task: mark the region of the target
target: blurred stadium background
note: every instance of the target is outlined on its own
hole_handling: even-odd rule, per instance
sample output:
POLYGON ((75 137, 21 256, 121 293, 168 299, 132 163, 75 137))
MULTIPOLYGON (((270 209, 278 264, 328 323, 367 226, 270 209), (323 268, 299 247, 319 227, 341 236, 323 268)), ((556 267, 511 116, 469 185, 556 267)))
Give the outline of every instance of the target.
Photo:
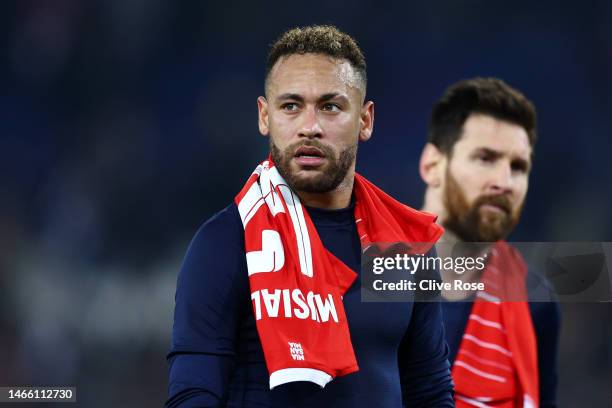
MULTIPOLYGON (((368 60, 369 97, 376 102, 375 138, 360 148, 358 170, 387 191, 412 206, 420 206, 423 187, 417 173, 417 159, 424 141, 430 106, 447 85, 459 79, 474 76, 498 76, 524 91, 539 108, 539 138, 524 220, 512 238, 518 241, 612 241, 611 189, 612 105, 612 2, 562 3, 554 1, 492 3, 484 0, 419 2, 396 6, 384 1, 273 4, 190 1, 21 0, 0 5, 0 385, 77 385, 79 406, 108 407, 160 406, 165 399, 167 375, 165 356, 169 346, 176 274, 188 242, 200 223, 230 202, 267 149, 266 139, 258 137, 255 98, 261 94, 267 46, 285 29, 310 23, 332 23, 356 36, 368 60)), ((612 304, 566 304, 561 345, 559 398, 562 407, 604 407, 612 402, 612 304)))

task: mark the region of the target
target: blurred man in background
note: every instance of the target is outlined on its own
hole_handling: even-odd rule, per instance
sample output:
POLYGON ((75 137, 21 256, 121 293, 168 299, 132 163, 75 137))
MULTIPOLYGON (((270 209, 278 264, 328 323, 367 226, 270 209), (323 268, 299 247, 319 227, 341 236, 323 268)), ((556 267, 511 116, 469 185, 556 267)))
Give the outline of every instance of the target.
MULTIPOLYGON (((231 204, 202 225, 190 245, 178 278, 172 345, 170 354, 169 397, 166 406, 307 407, 396 407, 400 406, 453 407, 451 379, 439 303, 361 303, 360 290, 361 247, 373 242, 435 242, 443 232, 433 216, 415 211, 393 200, 354 171, 358 142, 370 139, 374 117, 373 101, 366 101, 366 69, 363 54, 352 38, 330 26, 314 26, 287 31, 272 47, 268 58, 264 97, 258 97, 259 131, 270 138, 270 157, 259 165, 231 204)), ((210 182, 223 182, 223 175, 210 175, 210 182)))
POLYGON ((494 78, 475 78, 459 82, 449 87, 433 108, 427 144, 422 152, 419 169, 426 186, 424 210, 436 214, 446 231, 442 241, 449 245, 465 242, 480 242, 493 244, 473 246, 488 257, 484 270, 474 270, 458 275, 451 271, 441 271, 443 281, 485 282, 485 289, 473 297, 466 292, 443 291, 442 308, 450 354, 457 406, 496 407, 556 407, 557 354, 560 319, 558 305, 553 300, 544 281, 529 270, 519 252, 503 241, 518 223, 527 192, 536 132, 536 114, 534 106, 521 92, 494 78), (527 300, 544 298, 550 302, 534 303, 527 300))

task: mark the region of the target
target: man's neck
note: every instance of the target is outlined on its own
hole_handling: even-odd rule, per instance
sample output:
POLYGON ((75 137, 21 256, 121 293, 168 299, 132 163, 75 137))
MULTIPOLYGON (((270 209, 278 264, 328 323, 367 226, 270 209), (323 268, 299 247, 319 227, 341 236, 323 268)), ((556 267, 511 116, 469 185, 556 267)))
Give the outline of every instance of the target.
MULTIPOLYGON (((464 244, 464 241, 454 232, 447 229, 438 242, 437 249, 438 256, 442 258, 457 256, 457 252, 462 256, 469 256, 475 258, 481 256, 488 251, 488 247, 481 247, 469 248, 466 244, 465 248, 459 248, 458 252, 454 246, 464 244)), ((441 269, 440 274, 443 282, 448 282, 452 283, 455 279, 464 282, 479 282, 483 271, 475 268, 466 271, 460 274, 452 270, 441 269)), ((449 291, 443 290, 441 295, 448 300, 463 300, 473 295, 473 292, 452 290, 449 291)))
POLYGON ((350 178, 350 180, 346 180, 333 190, 325 193, 308 193, 310 192, 296 191, 303 204, 309 207, 324 209, 340 209, 348 207, 350 204, 353 187, 354 178, 350 178))
POLYGON ((441 224, 442 220, 448 216, 447 211, 443 202, 442 193, 437 189, 427 188, 425 194, 422 210, 429 213, 437 215, 437 223, 441 224))

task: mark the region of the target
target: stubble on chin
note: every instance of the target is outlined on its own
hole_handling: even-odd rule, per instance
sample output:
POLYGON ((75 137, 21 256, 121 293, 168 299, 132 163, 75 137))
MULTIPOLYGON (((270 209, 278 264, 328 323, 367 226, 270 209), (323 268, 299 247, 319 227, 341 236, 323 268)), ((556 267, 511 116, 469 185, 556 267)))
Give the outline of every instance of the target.
POLYGON ((357 150, 357 144, 344 149, 336 158, 335 152, 331 148, 316 141, 299 142, 289 146, 282 152, 270 139, 270 151, 275 164, 280 174, 294 191, 298 191, 308 193, 326 193, 332 191, 341 185, 355 161, 357 150), (292 169, 294 153, 301 145, 314 146, 321 150, 327 159, 327 163, 320 169, 305 170, 305 172, 314 174, 300 175, 298 170, 292 169))

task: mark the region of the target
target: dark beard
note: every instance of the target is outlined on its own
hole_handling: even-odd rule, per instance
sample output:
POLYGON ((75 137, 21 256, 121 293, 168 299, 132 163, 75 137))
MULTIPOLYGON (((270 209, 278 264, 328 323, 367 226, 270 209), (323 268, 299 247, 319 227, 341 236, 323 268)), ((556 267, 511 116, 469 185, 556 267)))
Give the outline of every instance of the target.
POLYGON ((309 193, 326 193, 336 189, 345 178, 349 170, 355 161, 357 150, 357 144, 351 146, 340 152, 338 159, 331 148, 322 144, 315 140, 309 140, 305 142, 298 142, 288 146, 282 153, 277 147, 270 138, 270 151, 274 162, 280 174, 294 191, 299 191, 309 193), (294 153, 300 146, 310 146, 315 147, 322 151, 327 159, 327 164, 323 167, 321 172, 315 177, 301 177, 291 170, 291 161, 294 157, 294 153))
POLYGON ((447 167, 446 184, 443 194, 444 205, 448 213, 447 219, 443 223, 444 227, 456 234, 462 240, 466 242, 494 242, 506 238, 518 223, 522 207, 513 215, 510 201, 506 195, 484 196, 478 197, 470 207, 461 188, 447 167), (504 214, 481 214, 480 207, 485 204, 495 205, 504 210, 504 214))

